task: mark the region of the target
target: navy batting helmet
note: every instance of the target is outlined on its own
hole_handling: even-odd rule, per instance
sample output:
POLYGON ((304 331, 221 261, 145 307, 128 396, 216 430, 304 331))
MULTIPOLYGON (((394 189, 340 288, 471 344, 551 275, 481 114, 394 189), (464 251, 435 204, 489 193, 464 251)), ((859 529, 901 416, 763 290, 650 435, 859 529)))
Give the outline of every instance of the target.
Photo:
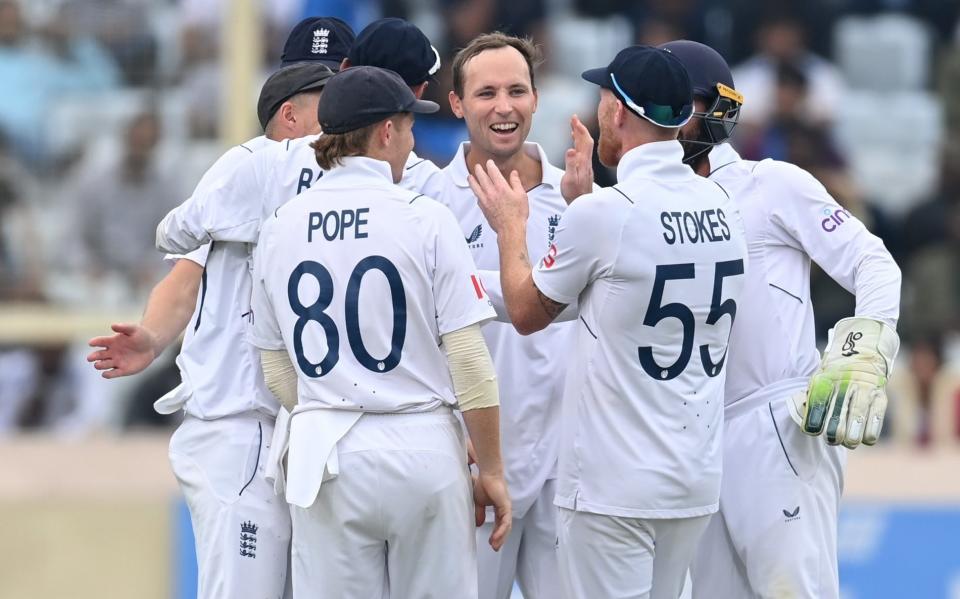
POLYGON ((659 46, 673 53, 683 64, 687 71, 694 91, 694 96, 706 100, 707 111, 694 114, 701 118, 701 133, 696 140, 682 140, 686 144, 691 144, 686 149, 684 161, 689 162, 708 151, 713 146, 724 142, 729 139, 738 121, 744 98, 735 88, 731 71, 725 60, 718 52, 706 45, 691 40, 676 40, 659 46))

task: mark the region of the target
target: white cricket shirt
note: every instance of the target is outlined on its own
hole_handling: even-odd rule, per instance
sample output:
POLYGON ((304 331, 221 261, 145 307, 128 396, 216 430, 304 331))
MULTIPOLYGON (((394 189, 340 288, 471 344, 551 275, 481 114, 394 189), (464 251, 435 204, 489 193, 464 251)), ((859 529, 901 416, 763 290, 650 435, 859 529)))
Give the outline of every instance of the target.
POLYGON ((747 251, 742 224, 729 197, 717 184, 694 174, 682 161, 683 150, 677 141, 647 143, 624 154, 617 169, 618 185, 576 199, 566 211, 556 235, 556 250, 548 252, 533 273, 536 286, 549 298, 567 304, 579 300, 580 316, 578 339, 565 389, 556 504, 564 508, 607 515, 643 518, 678 518, 704 515, 717 511, 720 489, 724 359, 733 314, 743 288, 747 251))
POLYGON ((455 404, 451 378, 439 336, 494 317, 489 301, 480 290, 477 272, 451 212, 436 201, 393 184, 388 163, 364 157, 345 158, 343 167, 331 170, 315 187, 283 206, 265 222, 255 258, 253 304, 255 320, 248 339, 263 350, 287 349, 299 377, 298 392, 300 406, 369 412, 417 412, 455 404))
MULTIPOLYGON (((250 254, 248 244, 227 242, 212 242, 184 256, 168 256, 168 259, 188 259, 204 267, 196 308, 185 332, 183 344, 176 360, 183 383, 173 398, 157 403, 157 409, 162 413, 171 413, 183 407, 187 414, 204 420, 255 411, 275 416, 279 407, 277 400, 264 384, 258 350, 244 341, 246 323, 251 318, 250 305, 251 282, 250 275, 250 254)), ((223 178, 228 177, 252 154, 275 143, 263 135, 230 149, 214 163, 197 184, 196 193, 202 193, 223 178)))
MULTIPOLYGON (((514 517, 522 518, 549 479, 555 478, 563 384, 570 350, 575 341, 576 322, 555 323, 541 331, 525 337, 518 334, 511 323, 491 322, 482 329, 496 369, 500 392, 501 443, 506 475, 513 504, 514 517)), ((433 196, 450 208, 459 222, 461 232, 480 270, 500 271, 497 236, 485 218, 467 181, 468 170, 465 158, 470 143, 463 143, 450 164, 443 171, 444 176, 433 196)), ((563 171, 551 165, 538 144, 527 142, 523 149, 542 164, 542 182, 528 191, 530 214, 527 227, 527 245, 531 256, 540 256, 549 249, 567 205, 559 190, 563 171)), ((483 284, 496 294, 501 282, 497 277, 484 277, 483 284)))
POLYGON ((820 359, 815 340, 814 316, 810 299, 810 269, 812 260, 842 286, 856 295, 856 316, 876 318, 895 328, 899 313, 901 272, 880 239, 869 232, 861 222, 840 206, 811 174, 791 164, 767 159, 760 162, 742 160, 729 144, 719 145, 710 152, 711 178, 728 190, 744 220, 749 248, 751 268, 746 278, 745 292, 731 337, 725 400, 728 406, 781 382, 791 388, 777 388, 782 397, 806 386, 807 379, 818 369, 820 359))
MULTIPOLYGON (((277 143, 268 149, 250 155, 231 177, 222 178, 214 185, 194 195, 167 215, 158 226, 156 243, 160 250, 172 253, 183 253, 191 251, 212 240, 256 243, 259 235, 260 223, 284 203, 314 185, 325 173, 317 164, 314 150, 310 146, 317 136, 309 136, 277 143)), ((418 189, 440 172, 434 164, 410 153, 401 185, 408 189, 418 189)))

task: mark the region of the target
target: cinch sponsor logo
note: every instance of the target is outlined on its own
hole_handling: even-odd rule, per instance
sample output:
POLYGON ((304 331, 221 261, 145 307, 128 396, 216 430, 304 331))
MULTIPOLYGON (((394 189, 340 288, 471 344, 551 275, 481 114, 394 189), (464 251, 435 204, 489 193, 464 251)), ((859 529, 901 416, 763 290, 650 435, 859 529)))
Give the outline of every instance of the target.
POLYGON ((851 215, 848 211, 842 208, 833 209, 829 208, 825 208, 823 211, 824 218, 821 223, 822 228, 827 232, 831 232, 835 230, 847 220, 851 215))

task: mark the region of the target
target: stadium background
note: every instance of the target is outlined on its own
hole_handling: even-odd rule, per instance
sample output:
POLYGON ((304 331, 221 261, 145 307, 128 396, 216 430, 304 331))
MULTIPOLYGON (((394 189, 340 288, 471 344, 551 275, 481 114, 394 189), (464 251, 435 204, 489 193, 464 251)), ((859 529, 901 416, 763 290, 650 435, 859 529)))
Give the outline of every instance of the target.
MULTIPOLYGON (((960 598, 960 141, 960 6, 950 0, 300 0, 0 0, 0 598, 188 598, 195 580, 189 523, 166 460, 166 443, 176 422, 153 415, 150 402, 178 382, 171 349, 147 372, 125 380, 103 381, 84 359, 88 337, 107 332, 110 321, 137 319, 148 291, 166 270, 153 246, 153 227, 168 209, 186 198, 199 176, 226 146, 257 134, 253 107, 260 84, 278 61, 283 38, 302 15, 340 15, 358 30, 377 16, 403 16, 419 24, 446 60, 430 95, 445 107, 451 54, 476 34, 497 29, 531 36, 544 47, 547 59, 538 72, 540 103, 532 134, 559 165, 568 140, 567 116, 593 117, 597 91, 577 79, 581 69, 604 64, 623 46, 685 37, 711 44, 729 59, 746 102, 735 142, 747 158, 773 157, 792 161, 815 173, 845 208, 883 238, 903 269, 902 348, 890 389, 891 405, 882 446, 852 452, 840 528, 841 577, 844 599, 960 598)), ((444 165, 465 133, 463 125, 444 110, 417 123, 418 152, 444 165)), ((830 324, 853 309, 853 298, 817 271, 812 282, 821 338, 830 324)), ((598 169, 599 183, 609 183, 611 173, 598 169)))

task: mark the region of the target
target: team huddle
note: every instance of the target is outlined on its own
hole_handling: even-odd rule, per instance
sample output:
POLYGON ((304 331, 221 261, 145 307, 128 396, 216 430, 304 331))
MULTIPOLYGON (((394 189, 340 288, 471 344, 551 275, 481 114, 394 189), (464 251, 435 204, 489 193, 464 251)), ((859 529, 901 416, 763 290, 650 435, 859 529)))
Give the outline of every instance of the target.
POLYGON ((601 189, 593 183, 594 139, 575 115, 569 124, 573 141, 561 169, 528 136, 538 101, 535 78, 539 50, 527 40, 493 32, 476 37, 454 57, 450 109, 467 124, 468 138, 443 170, 414 154, 413 120, 440 107, 421 98, 440 66, 440 56, 420 29, 402 19, 377 20, 356 36, 342 20, 305 19, 289 34, 281 67, 264 83, 256 111, 265 134, 229 150, 207 172, 192 195, 158 224, 156 244, 175 265, 152 293, 141 323, 113 325, 115 335, 93 339, 90 361, 109 378, 138 373, 185 331, 179 356, 182 384, 154 404, 159 412, 185 414, 170 443, 170 461, 190 509, 199 563, 199 598, 508 598, 516 582, 527 599, 678 598, 689 578, 694 599, 838 598, 837 519, 847 449, 878 442, 886 408, 885 384, 898 348, 900 271, 881 241, 852 216, 828 231, 820 220, 841 207, 810 174, 786 162, 742 160, 728 143, 744 103, 722 56, 692 40, 625 48, 606 66, 582 73, 599 90, 597 154, 602 165, 616 169, 617 185, 601 189), (856 297, 856 314, 836 322, 822 359, 815 346, 809 279, 812 260, 856 297))

